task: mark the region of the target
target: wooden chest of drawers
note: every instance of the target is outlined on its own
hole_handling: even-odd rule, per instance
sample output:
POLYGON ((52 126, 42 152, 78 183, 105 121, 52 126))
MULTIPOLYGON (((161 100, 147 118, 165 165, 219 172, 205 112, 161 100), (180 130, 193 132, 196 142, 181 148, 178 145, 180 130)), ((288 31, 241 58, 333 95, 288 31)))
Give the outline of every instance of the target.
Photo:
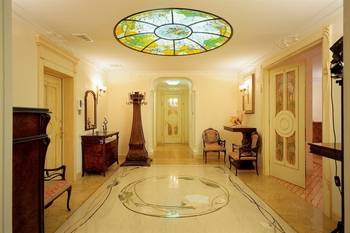
POLYGON ((91 134, 81 136, 82 142, 82 175, 84 176, 85 172, 97 173, 101 173, 105 175, 105 172, 108 168, 111 165, 115 162, 119 163, 118 158, 118 150, 119 132, 108 132, 106 133, 101 132, 97 133, 91 134))

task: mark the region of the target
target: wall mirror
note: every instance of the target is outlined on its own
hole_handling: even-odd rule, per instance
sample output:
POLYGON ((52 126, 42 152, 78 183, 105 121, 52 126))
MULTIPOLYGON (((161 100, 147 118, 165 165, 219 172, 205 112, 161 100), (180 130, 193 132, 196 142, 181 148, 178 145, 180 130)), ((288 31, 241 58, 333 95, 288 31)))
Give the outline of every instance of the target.
POLYGON ((96 110, 96 95, 94 91, 90 90, 89 90, 85 92, 85 100, 84 98, 85 106, 85 130, 97 129, 96 110))

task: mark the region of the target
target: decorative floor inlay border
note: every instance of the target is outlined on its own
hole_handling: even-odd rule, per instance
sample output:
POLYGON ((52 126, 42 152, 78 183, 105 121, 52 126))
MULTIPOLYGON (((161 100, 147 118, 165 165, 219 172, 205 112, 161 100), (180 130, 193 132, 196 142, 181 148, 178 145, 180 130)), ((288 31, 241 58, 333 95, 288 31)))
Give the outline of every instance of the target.
POLYGON ((155 217, 174 218, 194 217, 211 213, 216 211, 226 206, 229 201, 229 193, 227 189, 214 181, 202 177, 186 176, 159 176, 140 179, 129 184, 122 189, 119 195, 120 200, 126 208, 137 213, 155 217), (161 190, 161 192, 157 192, 157 190, 161 190))
POLYGON ((206 233, 210 232, 225 233, 230 232, 232 228, 236 228, 243 233, 257 232, 266 233, 296 233, 293 229, 277 214, 247 187, 239 178, 235 176, 224 166, 203 166, 197 165, 169 166, 159 165, 150 167, 125 167, 120 169, 61 226, 56 233, 93 233, 97 232, 112 233, 117 227, 119 232, 138 233, 147 232, 151 229, 155 232, 177 233, 184 232, 190 227, 194 233, 206 233), (211 221, 215 218, 215 224, 211 221))

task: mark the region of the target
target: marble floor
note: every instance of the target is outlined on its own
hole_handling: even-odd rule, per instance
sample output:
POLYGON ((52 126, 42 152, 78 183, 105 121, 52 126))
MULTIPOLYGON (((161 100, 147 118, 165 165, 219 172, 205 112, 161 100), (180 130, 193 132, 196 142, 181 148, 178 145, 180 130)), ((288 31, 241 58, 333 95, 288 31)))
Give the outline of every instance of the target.
MULTIPOLYGON (((279 222, 285 232, 303 232, 307 233, 320 232, 330 232, 334 227, 335 222, 323 215, 321 210, 315 207, 287 189, 273 178, 261 175, 257 177, 253 171, 243 171, 239 173, 238 177, 232 176, 232 173, 223 162, 223 157, 219 161, 216 154, 208 155, 208 164, 204 164, 201 156, 195 156, 187 145, 161 145, 154 151, 151 169, 141 168, 128 171, 114 164, 107 173, 106 177, 95 175, 88 175, 73 184, 72 205, 72 211, 68 212, 65 208, 65 195, 56 200, 52 206, 45 210, 45 233, 55 232, 59 228, 58 232, 110 232, 104 228, 119 229, 118 232, 134 232, 132 228, 138 229, 135 225, 127 221, 126 216, 137 219, 136 225, 148 226, 149 222, 163 224, 164 228, 156 228, 151 225, 147 232, 181 232, 192 227, 191 222, 203 232, 227 232, 252 232, 282 232, 276 229, 271 231, 271 221, 266 221, 248 225, 261 227, 261 231, 254 230, 249 226, 234 228, 224 224, 222 219, 226 219, 228 223, 232 220, 221 216, 222 211, 227 215, 231 216, 233 221, 242 218, 241 210, 236 209, 234 198, 240 203, 245 199, 245 204, 251 203, 246 197, 242 199, 242 193, 228 180, 229 176, 256 200, 270 211, 273 217, 279 222), (165 200, 152 199, 152 193, 143 193, 143 198, 130 201, 127 194, 134 189, 131 184, 135 181, 139 187, 143 187, 144 183, 138 184, 140 170, 143 177, 163 177, 162 186, 171 186, 171 183, 165 185, 166 178, 172 177, 173 181, 184 181, 193 180, 197 181, 196 189, 203 190, 198 184, 198 177, 209 180, 208 187, 219 183, 220 190, 229 190, 229 201, 225 207, 219 206, 225 201, 221 198, 216 204, 205 207, 203 203, 220 194, 204 193, 194 195, 184 192, 180 192, 186 201, 180 203, 187 204, 194 201, 190 207, 182 206, 187 211, 180 213, 163 209, 174 204, 172 199, 166 199, 164 195, 158 195, 160 184, 153 184, 153 189, 158 191, 156 196, 165 200), (141 208, 148 211, 140 211, 134 206, 142 206, 144 197, 149 197, 148 203, 160 202, 153 209, 148 206, 141 208), (187 212, 191 212, 194 206, 202 213, 209 211, 209 213, 199 216, 183 217, 187 212), (109 197, 100 209, 96 210, 108 193, 110 189, 109 197), (181 219, 184 228, 179 228, 174 219, 181 219), (170 218, 166 216, 158 216, 165 211, 170 216, 172 212, 174 218, 170 218), (235 209, 241 215, 237 216, 231 210, 235 209), (221 207, 216 211, 210 212, 216 206, 221 207), (127 199, 134 205, 130 206, 126 204, 127 199), (204 228, 207 221, 213 224, 204 228), (130 190, 121 190, 129 185, 130 190), (96 212, 90 219, 90 213, 96 212), (111 184, 118 184, 112 188, 111 184), (214 225, 218 228, 212 229, 214 225), (223 174, 219 175, 220 170, 223 174), (155 215, 159 217, 150 217, 155 215)), ((249 208, 248 217, 259 219, 256 206, 252 205, 248 207, 239 205, 243 209, 249 208)), ((152 184, 153 179, 145 181, 152 184)))
POLYGON ((149 167, 124 167, 120 169, 85 202, 58 230, 57 233, 70 232, 84 233, 101 232, 106 233, 119 231, 131 233, 156 232, 178 233, 183 232, 201 233, 212 232, 220 233, 235 232, 246 233, 257 232, 266 233, 271 232, 292 233, 297 232, 277 214, 253 192, 237 177, 224 166, 210 165, 205 166, 199 165, 153 165, 149 167))
POLYGON ((78 177, 76 181, 72 185, 72 192, 71 196, 70 205, 71 211, 67 211, 66 206, 67 194, 65 193, 53 202, 53 204, 44 211, 44 219, 45 233, 52 233, 56 231, 78 208, 105 182, 119 169, 119 164, 113 164, 106 173, 106 176, 98 175, 88 175, 88 174, 83 177, 78 177))

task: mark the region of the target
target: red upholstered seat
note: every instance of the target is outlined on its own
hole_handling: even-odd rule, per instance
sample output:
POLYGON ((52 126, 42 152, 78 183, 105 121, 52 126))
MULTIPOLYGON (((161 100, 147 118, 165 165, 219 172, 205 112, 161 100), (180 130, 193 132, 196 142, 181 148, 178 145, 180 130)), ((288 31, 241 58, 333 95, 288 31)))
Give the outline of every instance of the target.
POLYGON ((45 206, 53 201, 57 198, 63 193, 68 190, 71 186, 71 185, 68 181, 64 180, 53 180, 51 181, 45 181, 44 184, 44 206, 45 206))
POLYGON ((65 175, 66 167, 67 166, 63 165, 61 167, 50 169, 44 169, 44 208, 46 208, 50 206, 53 202, 56 199, 65 192, 67 191, 67 208, 70 212, 70 209, 69 204, 72 187, 71 183, 66 180, 65 179, 65 175))

